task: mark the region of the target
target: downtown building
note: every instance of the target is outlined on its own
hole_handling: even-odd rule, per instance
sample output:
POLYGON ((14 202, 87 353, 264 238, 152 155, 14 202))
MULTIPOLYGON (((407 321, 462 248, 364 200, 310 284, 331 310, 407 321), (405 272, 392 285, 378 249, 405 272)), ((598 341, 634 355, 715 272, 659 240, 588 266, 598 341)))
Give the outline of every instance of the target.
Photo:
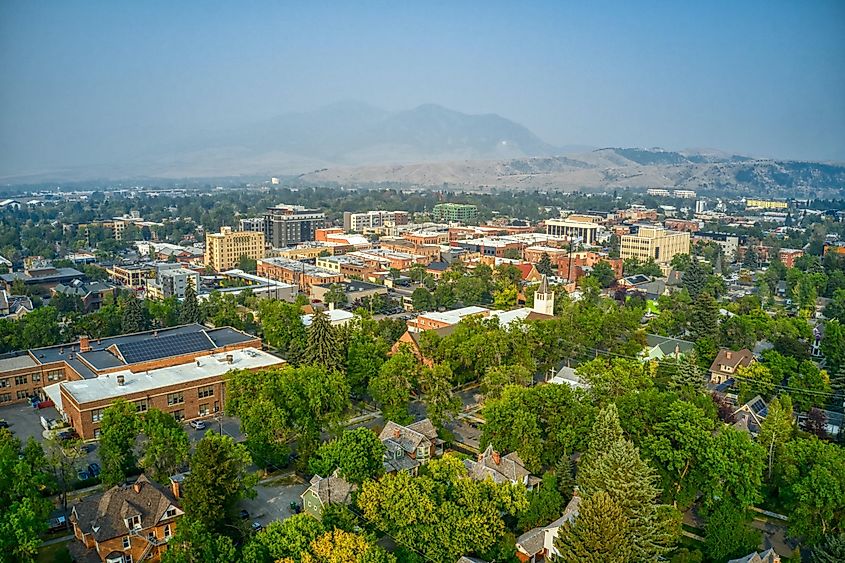
POLYGON ((408 212, 402 211, 379 211, 376 210, 357 213, 344 212, 343 217, 343 227, 344 231, 362 232, 366 230, 380 228, 388 224, 397 225, 407 225, 409 221, 409 216, 408 212))
POLYGON ((302 206, 286 205, 280 205, 267 208, 264 218, 264 233, 266 242, 273 248, 281 248, 298 245, 303 242, 316 240, 316 230, 325 227, 326 218, 324 213, 314 209, 308 209, 302 206))

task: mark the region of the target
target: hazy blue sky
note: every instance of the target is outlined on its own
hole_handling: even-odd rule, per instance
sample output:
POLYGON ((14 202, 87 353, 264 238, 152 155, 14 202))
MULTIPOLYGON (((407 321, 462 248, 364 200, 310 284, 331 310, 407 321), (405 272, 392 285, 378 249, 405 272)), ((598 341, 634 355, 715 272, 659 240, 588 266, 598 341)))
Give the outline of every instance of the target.
POLYGON ((845 160, 845 1, 824 1, 508 2, 323 2, 23 1, 0 1, 0 173, 122 159, 192 130, 222 127, 353 98, 389 109, 406 109, 428 101, 470 113, 495 112, 524 124, 549 143, 612 146, 712 147, 764 156, 845 160))

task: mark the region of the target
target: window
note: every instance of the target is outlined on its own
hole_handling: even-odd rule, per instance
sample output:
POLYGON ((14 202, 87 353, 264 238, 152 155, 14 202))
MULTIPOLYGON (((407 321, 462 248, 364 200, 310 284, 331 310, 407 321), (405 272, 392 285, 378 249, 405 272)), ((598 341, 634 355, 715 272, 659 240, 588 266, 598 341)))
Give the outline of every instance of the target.
POLYGON ((132 555, 130 554, 125 554, 123 558, 123 563, 133 563, 132 555))
POLYGON ((0 394, 0 402, 7 402, 11 401, 11 394, 7 393, 3 393, 5 394, 0 394))
POLYGON ((16 396, 17 400, 26 399, 28 395, 26 390, 20 390, 16 392, 16 396))
POLYGON ((14 377, 14 381, 15 385, 23 385, 27 384, 28 379, 26 375, 19 375, 21 376, 16 376, 14 377))
POLYGON ((137 529, 141 527, 141 520, 140 515, 135 515, 126 519, 126 524, 129 529, 137 529))
POLYGON ((183 392, 179 392, 175 393, 171 393, 167 395, 167 402, 168 406, 184 403, 184 396, 183 392))
POLYGON ((9 378, 4 378, 0 379, 0 388, 10 387, 9 386, 9 378))
POLYGON ((47 372, 47 377, 48 381, 56 381, 64 378, 64 369, 57 369, 55 370, 51 370, 47 372))
POLYGON ((164 517, 167 518, 171 518, 175 517, 177 512, 176 508, 171 506, 165 513, 164 517))
POLYGON ((205 387, 200 387, 198 390, 198 398, 203 398, 210 397, 214 395, 214 386, 207 386, 205 387))
POLYGON ((41 380, 41 374, 39 373, 36 373, 32 374, 32 381, 35 382, 40 382, 41 380))
POLYGON ((102 419, 103 409, 96 409, 91 411, 92 418, 92 422, 100 422, 102 419))
POLYGON ((171 537, 172 533, 171 527, 170 524, 168 524, 164 526, 163 535, 165 539, 169 539, 171 537))
POLYGON ((209 406, 206 402, 205 404, 200 404, 198 408, 198 416, 207 416, 209 413, 209 406))
POLYGON ((101 436, 101 429, 98 428, 94 430, 94 438, 97 439, 101 436))
POLYGON ((136 408, 136 412, 146 412, 148 409, 148 404, 146 400, 141 400, 139 401, 135 401, 136 408))
POLYGON ((130 548, 131 546, 130 536, 124 536, 123 539, 123 549, 125 550, 130 548))
POLYGON ((184 419, 184 410, 179 410, 173 411, 172 414, 177 421, 180 421, 184 419))

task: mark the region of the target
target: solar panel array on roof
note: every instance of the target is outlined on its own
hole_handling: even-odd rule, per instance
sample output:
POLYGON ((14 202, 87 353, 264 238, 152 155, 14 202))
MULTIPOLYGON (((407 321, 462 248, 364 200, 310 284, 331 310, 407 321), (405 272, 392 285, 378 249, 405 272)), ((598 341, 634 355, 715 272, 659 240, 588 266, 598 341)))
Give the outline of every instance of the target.
POLYGON ((214 344, 204 331, 195 333, 175 334, 158 337, 151 337, 142 341, 121 343, 116 347, 127 364, 132 364, 164 358, 182 355, 215 348, 214 344))

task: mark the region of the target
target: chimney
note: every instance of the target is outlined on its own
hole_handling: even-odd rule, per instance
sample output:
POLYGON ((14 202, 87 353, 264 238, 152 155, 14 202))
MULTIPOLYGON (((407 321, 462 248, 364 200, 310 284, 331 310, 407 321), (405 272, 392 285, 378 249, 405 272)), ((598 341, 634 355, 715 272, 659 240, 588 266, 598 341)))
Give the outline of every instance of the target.
POLYGON ((335 306, 334 302, 330 302, 328 305, 328 309, 330 312, 335 310, 335 306))
POLYGON ((135 493, 140 493, 142 485, 141 484, 139 481, 136 481, 132 486, 135 493))
POLYGON ((182 486, 182 475, 175 475, 170 478, 170 486, 172 495, 176 499, 180 499, 182 495, 181 496, 182 486))
POLYGON ((727 352, 726 350, 726 359, 731 359, 732 355, 732 353, 729 349, 727 352))
POLYGON ((233 355, 231 354, 226 354, 225 359, 226 357, 226 362, 229 364, 233 364, 233 355))
POLYGON ((201 363, 199 359, 197 359, 196 362, 196 366, 199 367, 201 366, 201 363))
POLYGON ((401 437, 401 429, 397 427, 398 428, 394 429, 393 436, 397 439, 401 437))
POLYGON ((125 376, 123 375, 117 375, 117 382, 118 386, 123 386, 125 382, 125 376))
POLYGON ((80 336, 79 343, 79 351, 81 352, 85 352, 90 351, 91 347, 90 346, 90 341, 88 336, 80 336))
POLYGON ((497 451, 493 451, 492 455, 492 459, 495 464, 499 465, 501 461, 501 457, 499 452, 497 451))
POLYGON ((156 330, 154 331, 153 332, 153 338, 157 338, 158 336, 158 331, 156 330))

